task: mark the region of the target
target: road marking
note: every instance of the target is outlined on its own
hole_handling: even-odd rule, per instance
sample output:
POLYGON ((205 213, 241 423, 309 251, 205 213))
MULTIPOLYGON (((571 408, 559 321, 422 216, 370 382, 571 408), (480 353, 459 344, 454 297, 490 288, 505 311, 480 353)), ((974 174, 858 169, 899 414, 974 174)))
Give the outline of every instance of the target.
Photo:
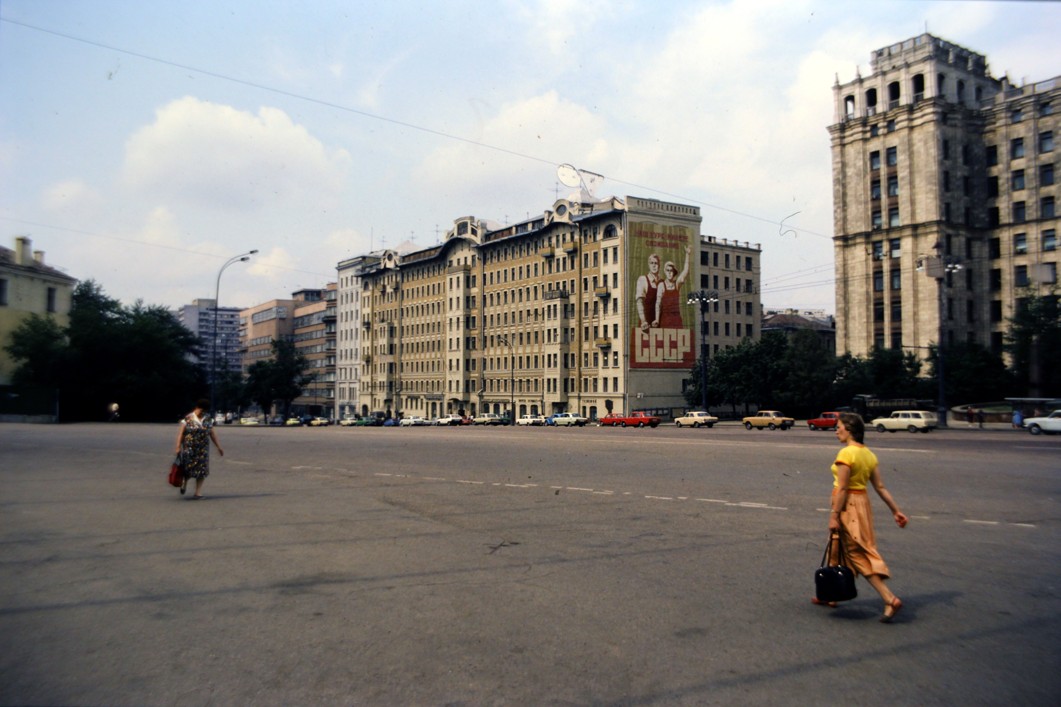
POLYGON ((436 481, 447 481, 447 479, 440 477, 421 477, 425 480, 436 481))
POLYGON ((999 521, 976 520, 972 519, 964 519, 963 522, 972 524, 991 525, 1000 525, 999 521))
POLYGON ((225 461, 229 464, 242 465, 251 465, 251 462, 239 461, 233 461, 227 460, 225 461))
POLYGON ((675 499, 671 497, 662 496, 646 495, 645 498, 652 500, 660 500, 671 501, 675 499))

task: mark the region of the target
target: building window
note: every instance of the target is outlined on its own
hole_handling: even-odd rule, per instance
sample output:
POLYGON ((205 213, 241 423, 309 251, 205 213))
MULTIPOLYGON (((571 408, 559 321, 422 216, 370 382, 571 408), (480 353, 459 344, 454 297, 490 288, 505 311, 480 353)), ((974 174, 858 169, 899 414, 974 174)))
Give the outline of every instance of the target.
POLYGON ((1025 186, 1025 173, 1023 169, 1021 170, 1014 170, 1011 174, 1011 189, 1014 191, 1024 190, 1025 186))
POLYGON ((873 124, 870 128, 870 136, 873 137, 877 137, 879 134, 879 127, 877 124, 873 124))
POLYGON ((1039 180, 1039 186, 1052 186, 1055 182, 1055 177, 1054 164, 1052 163, 1040 165, 1039 180))
POLYGON ((1043 219, 1050 219, 1055 218, 1056 213, 1055 208, 1055 197, 1051 196, 1048 196, 1041 199, 1040 206, 1040 212, 1039 217, 1043 219))
POLYGON ((886 149, 886 162, 887 166, 897 166, 897 147, 890 147, 886 149))
POLYGON ((993 324, 1002 321, 1002 304, 1000 300, 992 300, 990 304, 990 320, 993 324))
POLYGON ((884 259, 883 241, 876 241, 872 243, 872 255, 874 260, 879 261, 884 259))
POLYGON ((1057 282, 1057 264, 1053 262, 1043 263, 1039 265, 1040 271, 1040 277, 1043 284, 1053 284, 1057 282))
POLYGON ((870 165, 870 169, 875 171, 880 169, 881 165, 880 156, 880 151, 872 151, 869 157, 870 165))
POLYGON ((897 350, 902 348, 902 336, 901 331, 897 331, 891 333, 891 348, 897 350))
POLYGON ((1023 110, 1020 108, 1015 108, 1011 113, 1011 118, 1013 123, 1020 123, 1023 119, 1023 110))
POLYGON ((1039 134, 1039 152, 1043 153, 1052 151, 1054 147, 1053 135, 1053 131, 1046 131, 1039 134))
POLYGON ((998 163, 998 153, 997 146, 993 145, 986 146, 986 162, 987 166, 996 166, 998 163))
POLYGON ((1018 287, 1028 287, 1030 283, 1028 275, 1028 269, 1027 265, 1019 265, 1015 267, 1014 274, 1014 284, 1018 287))
POLYGON ((882 214, 880 210, 874 210, 871 215, 872 229, 882 229, 882 214))
POLYGON ((888 187, 888 196, 893 197, 898 196, 899 192, 899 186, 898 177, 894 176, 888 177, 887 189, 888 187))
POLYGON ((1026 221, 1026 206, 1024 201, 1019 201, 1013 203, 1013 223, 1022 223, 1026 221))
POLYGON ((891 290, 896 291, 901 290, 901 270, 897 269, 892 269, 890 275, 890 282, 891 290))
POLYGON ((886 121, 886 132, 890 133, 895 132, 896 128, 896 121, 893 119, 886 121))
POLYGON ((1024 142, 1023 138, 1015 138, 1011 140, 1010 155, 1011 159, 1018 159, 1024 157, 1024 142))
POLYGON ((874 273, 873 280, 873 286, 875 292, 882 292, 884 289, 884 277, 883 272, 879 271, 874 273))
POLYGON ((881 324, 884 320, 884 314, 885 308, 883 302, 876 302, 873 307, 874 311, 874 321, 881 324))
POLYGON ((1027 238, 1025 233, 1019 233, 1014 235, 1014 254, 1027 254, 1027 238))
POLYGON ((993 259, 1001 257, 1001 242, 999 238, 993 238, 988 241, 989 253, 989 257, 993 259))
POLYGON ((1002 275, 1000 269, 992 269, 989 274, 989 287, 991 291, 999 291, 1002 287, 1002 275))
POLYGON ((898 322, 902 321, 902 305, 900 300, 894 300, 891 304, 891 320, 894 322, 898 322))
POLYGON ((57 311, 56 306, 56 287, 48 287, 46 295, 46 311, 49 313, 54 313, 57 311))
POLYGON ((871 181, 871 200, 878 201, 881 197, 881 183, 879 179, 871 181))
POLYGON ((8 306, 8 281, 4 278, 0 278, 0 306, 8 306))
POLYGON ((890 257, 897 260, 901 255, 901 240, 898 238, 894 238, 889 240, 890 257))
POLYGON ((889 210, 889 227, 893 228, 901 226, 899 215, 899 207, 890 207, 889 210))
POLYGON ((998 186, 999 182, 997 176, 992 176, 988 178, 987 185, 987 194, 989 198, 993 198, 998 196, 999 191, 998 186))
POLYGON ((1057 247, 1056 229, 1048 229, 1043 231, 1042 236, 1042 251, 1054 251, 1057 247))

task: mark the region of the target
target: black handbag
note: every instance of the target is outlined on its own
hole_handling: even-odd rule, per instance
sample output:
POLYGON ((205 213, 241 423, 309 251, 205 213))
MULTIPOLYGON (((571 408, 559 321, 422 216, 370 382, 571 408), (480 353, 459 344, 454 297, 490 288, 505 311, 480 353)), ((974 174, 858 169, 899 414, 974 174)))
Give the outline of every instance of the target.
POLYGON ((825 549, 820 567, 814 572, 816 597, 820 603, 847 601, 853 599, 858 595, 853 571, 844 564, 844 557, 843 544, 838 534, 833 532, 830 537, 825 549), (837 565, 828 565, 828 561, 832 544, 835 540, 838 546, 837 559, 837 565))

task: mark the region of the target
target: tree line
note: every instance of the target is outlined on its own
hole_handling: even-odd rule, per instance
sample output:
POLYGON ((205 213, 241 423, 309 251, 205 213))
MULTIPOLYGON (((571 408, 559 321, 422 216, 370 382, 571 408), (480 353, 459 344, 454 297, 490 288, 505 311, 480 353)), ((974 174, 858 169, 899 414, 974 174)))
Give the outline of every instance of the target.
MULTIPOLYGON (((129 307, 106 295, 100 284, 88 279, 74 287, 69 324, 63 328, 50 316, 31 315, 14 330, 5 349, 17 363, 12 380, 15 393, 29 399, 40 398, 43 390, 51 400, 48 411, 63 421, 107 420, 110 405, 118 403, 121 419, 132 421, 173 421, 189 411, 197 399, 211 397, 208 370, 198 363, 202 343, 167 308, 138 301, 129 307)), ((290 341, 273 341, 273 358, 252 364, 245 380, 239 374, 219 375, 214 393, 217 411, 238 410, 254 402, 267 412, 276 403, 285 413, 310 379, 304 373, 306 361, 290 341)))

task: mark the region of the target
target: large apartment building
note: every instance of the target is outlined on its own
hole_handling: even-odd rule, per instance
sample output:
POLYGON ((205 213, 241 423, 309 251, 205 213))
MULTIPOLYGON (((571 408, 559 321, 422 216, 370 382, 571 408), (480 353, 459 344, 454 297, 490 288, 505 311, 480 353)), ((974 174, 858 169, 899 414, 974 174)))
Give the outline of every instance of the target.
POLYGON ((872 52, 870 75, 834 85, 835 122, 829 127, 832 145, 838 352, 864 354, 875 347, 908 349, 924 357, 930 345, 969 340, 1001 352, 1007 320, 1029 293, 1049 294, 1057 284, 1056 138, 1061 127, 1061 77, 1019 87, 990 75, 986 57, 927 33, 872 52))
POLYGON ((332 418, 335 407, 336 375, 336 283, 329 283, 324 289, 302 290, 292 293, 295 301, 292 339, 297 351, 305 356, 307 364, 305 371, 309 379, 301 395, 293 401, 291 413, 299 415, 308 415, 332 418))
POLYGON ((704 288, 719 291, 707 317, 708 343, 715 350, 758 335, 760 247, 700 235, 701 217, 698 207, 633 197, 598 200, 575 196, 558 200, 542 215, 505 227, 468 216, 457 220, 440 245, 408 253, 385 251, 340 262, 337 303, 337 413, 434 416, 446 414, 578 412, 592 419, 614 411, 652 410, 668 415, 687 406, 682 395, 699 352, 700 308, 687 302, 690 294, 704 288))

